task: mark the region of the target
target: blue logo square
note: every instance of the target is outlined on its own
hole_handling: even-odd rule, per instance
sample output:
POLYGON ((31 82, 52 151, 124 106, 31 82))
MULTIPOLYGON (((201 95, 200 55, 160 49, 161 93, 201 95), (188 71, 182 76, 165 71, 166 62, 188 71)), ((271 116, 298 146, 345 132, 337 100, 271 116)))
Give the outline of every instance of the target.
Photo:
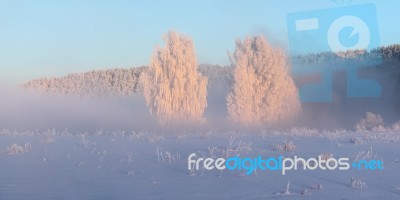
POLYGON ((290 49, 292 68, 294 75, 319 74, 321 78, 318 83, 310 83, 304 85, 299 88, 300 98, 303 102, 332 102, 332 74, 334 70, 346 70, 347 74, 347 97, 379 97, 381 93, 381 88, 378 82, 372 80, 359 78, 357 73, 360 68, 365 67, 370 67, 381 63, 381 59, 379 53, 373 53, 373 49, 379 47, 380 42, 375 4, 363 4, 358 5, 293 13, 287 15, 287 26, 290 49), (313 57, 312 61, 308 62, 311 57, 313 57), (351 51, 353 56, 349 56, 351 51))

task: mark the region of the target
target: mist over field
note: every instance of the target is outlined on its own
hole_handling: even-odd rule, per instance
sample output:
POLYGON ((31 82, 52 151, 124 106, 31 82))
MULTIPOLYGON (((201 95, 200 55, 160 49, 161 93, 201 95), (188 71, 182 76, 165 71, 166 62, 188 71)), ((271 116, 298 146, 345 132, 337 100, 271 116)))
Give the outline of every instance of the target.
MULTIPOLYGON (((140 79, 148 67, 141 67, 124 70, 116 69, 94 71, 77 74, 72 74, 65 77, 40 79, 34 80, 26 83, 18 90, 2 88, 4 101, 0 103, 6 112, 1 113, 3 127, 14 129, 49 129, 53 128, 62 129, 67 128, 72 130, 97 129, 156 129, 158 122, 150 113, 142 94, 143 86, 140 79)), ((381 86, 381 95, 377 97, 347 97, 346 70, 342 69, 332 72, 332 88, 333 98, 332 102, 301 102, 301 114, 295 119, 270 126, 261 126, 262 129, 287 129, 293 127, 305 127, 323 129, 354 129, 354 125, 369 112, 381 115, 388 127, 399 120, 399 108, 398 104, 399 96, 399 73, 396 65, 397 61, 396 46, 386 48, 382 48, 382 55, 393 55, 389 57, 385 56, 382 64, 370 67, 360 68, 358 72, 358 77, 376 81, 381 86)), ((219 129, 223 130, 241 128, 238 124, 230 122, 227 104, 227 96, 232 91, 233 83, 233 66, 203 65, 198 68, 201 73, 208 78, 207 95, 207 106, 204 112, 206 123, 196 128, 205 129, 219 129)), ((317 82, 321 78, 318 74, 300 75, 291 74, 298 89, 306 83, 317 82)), ((308 55, 309 60, 314 59, 313 55, 308 55)))
POLYGON ((143 97, 139 95, 133 95, 122 97, 112 97, 99 99, 89 98, 81 98, 74 96, 58 96, 47 94, 40 94, 20 88, 0 88, 2 99, 0 106, 1 111, 0 116, 0 127, 12 130, 17 130, 21 131, 30 130, 34 131, 36 130, 43 131, 51 129, 61 130, 68 129, 72 131, 93 131, 99 129, 113 130, 142 129, 152 129, 156 123, 151 117, 148 111, 143 97))
MULTIPOLYGON (((299 115, 295 118, 272 125, 267 124, 251 127, 244 127, 230 120, 228 111, 227 98, 232 91, 234 83, 234 66, 224 66, 205 64, 199 65, 198 71, 208 80, 206 101, 207 99, 207 106, 204 111, 205 124, 197 125, 183 123, 167 126, 160 126, 155 116, 151 115, 143 95, 143 82, 141 78, 148 70, 147 66, 135 68, 123 69, 94 70, 89 72, 73 74, 61 77, 35 79, 22 84, 18 87, 4 85, 0 89, 2 100, 0 104, 0 125, 3 129, 40 131, 55 129, 59 131, 67 129, 72 131, 119 130, 145 130, 163 132, 185 131, 192 132, 208 130, 275 130, 285 130, 298 127, 316 128, 320 130, 332 130, 339 129, 354 130, 356 124, 369 112, 382 116, 386 126, 390 127, 399 120, 399 71, 396 66, 400 62, 397 58, 398 52, 398 45, 390 47, 382 47, 381 51, 385 61, 379 65, 359 69, 358 77, 376 81, 381 86, 381 95, 377 97, 347 97, 346 69, 332 71, 332 88, 333 98, 332 102, 301 102, 301 109, 299 115)), ((293 77, 297 89, 310 82, 318 82, 321 78, 318 74, 296 75, 291 72, 290 57, 289 59, 289 75, 293 77)), ((319 55, 306 55, 308 62, 312 62, 319 55)))

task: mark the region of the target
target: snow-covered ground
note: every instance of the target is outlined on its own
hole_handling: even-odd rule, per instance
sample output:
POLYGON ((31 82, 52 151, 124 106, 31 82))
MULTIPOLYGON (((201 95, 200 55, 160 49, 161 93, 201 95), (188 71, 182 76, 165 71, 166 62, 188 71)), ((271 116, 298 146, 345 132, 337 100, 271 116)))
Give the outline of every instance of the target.
POLYGON ((23 135, 4 134, 0 136, 0 199, 11 200, 37 199, 39 200, 54 199, 171 199, 175 200, 180 199, 400 199, 400 132, 393 131, 356 133, 340 131, 332 132, 324 132, 302 129, 298 129, 287 132, 243 133, 214 131, 201 133, 175 134, 166 135, 144 132, 129 132, 73 134, 48 132, 44 134, 23 135), (311 171, 289 171, 283 176, 280 171, 259 171, 250 175, 245 175, 245 171, 196 171, 191 175, 187 168, 187 158, 190 153, 207 156, 223 156, 230 149, 241 156, 290 157, 295 155, 307 158, 315 157, 321 154, 331 154, 335 157, 348 157, 352 159, 378 159, 384 161, 384 170, 369 171, 352 169, 345 171, 325 171, 321 170, 311 171), (280 149, 285 142, 293 142, 295 148, 293 152, 280 149), (352 178, 365 183, 364 188, 359 189, 352 187, 352 178), (289 193, 284 194, 290 179, 289 193))

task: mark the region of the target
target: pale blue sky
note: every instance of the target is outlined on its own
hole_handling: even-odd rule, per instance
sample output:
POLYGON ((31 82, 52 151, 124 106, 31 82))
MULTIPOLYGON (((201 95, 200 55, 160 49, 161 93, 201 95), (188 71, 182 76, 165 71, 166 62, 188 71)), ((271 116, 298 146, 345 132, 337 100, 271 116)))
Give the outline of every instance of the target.
POLYGON ((228 64, 227 50, 233 51, 235 39, 248 35, 265 34, 272 44, 288 49, 286 27, 286 15, 295 12, 374 2, 377 8, 379 30, 382 44, 400 43, 400 28, 395 20, 400 19, 400 1, 394 0, 373 1, 369 0, 315 0, 249 1, 219 0, 185 1, 181 0, 165 1, 102 1, 80 0, 63 1, 47 0, 24 1, 18 0, 0 0, 0 74, 1 82, 19 83, 37 77, 61 76, 68 73, 86 71, 92 69, 97 69, 138 66, 147 64, 155 47, 162 44, 162 35, 169 30, 173 29, 191 36, 195 42, 199 63, 222 64, 228 64))

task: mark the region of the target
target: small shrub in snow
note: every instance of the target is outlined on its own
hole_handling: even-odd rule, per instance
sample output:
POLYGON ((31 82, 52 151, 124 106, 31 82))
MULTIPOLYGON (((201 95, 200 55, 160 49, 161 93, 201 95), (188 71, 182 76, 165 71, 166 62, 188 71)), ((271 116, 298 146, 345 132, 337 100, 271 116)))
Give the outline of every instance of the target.
POLYGON ((24 149, 23 147, 16 144, 15 144, 11 145, 11 146, 7 148, 7 153, 10 154, 20 154, 24 153, 24 149))
POLYGON ((208 147, 208 149, 210 157, 215 158, 216 158, 216 154, 214 153, 219 149, 216 147, 208 147))
POLYGON ((133 154, 132 153, 128 153, 127 151, 127 160, 126 160, 129 166, 132 162, 133 160, 133 154))
POLYGON ((287 142, 285 142, 283 148, 284 151, 289 152, 294 152, 296 147, 295 146, 293 142, 291 141, 287 142))
POLYGON ((320 160, 325 161, 325 163, 329 160, 327 159, 333 158, 333 154, 327 153, 323 154, 319 154, 321 155, 317 156, 317 160, 320 156, 321 158, 322 159, 320 160))
POLYGON ((84 145, 85 148, 89 147, 89 145, 92 145, 96 143, 91 143, 90 140, 87 139, 87 133, 83 134, 81 134, 81 139, 80 143, 83 145, 84 145))
POLYGON ((102 136, 104 132, 103 131, 101 128, 100 130, 96 130, 94 134, 97 136, 102 136))
POLYGON ((134 174, 134 170, 133 169, 129 169, 128 172, 128 176, 133 176, 134 174))
POLYGON ((47 138, 44 142, 47 144, 54 143, 56 140, 52 137, 51 136, 47 137, 47 138))
POLYGON ((280 152, 294 152, 296 147, 295 146, 293 142, 291 141, 286 141, 282 144, 278 144, 273 146, 273 149, 280 152))
POLYGON ((144 132, 140 131, 136 132, 137 131, 131 131, 131 133, 129 137, 130 140, 138 140, 145 136, 144 132))
POLYGON ((277 193, 276 194, 276 195, 283 196, 288 196, 293 194, 290 192, 290 188, 291 180, 289 180, 286 186, 285 191, 277 193))
POLYGON ((400 131, 400 121, 396 122, 394 125, 393 123, 392 130, 399 131, 400 131))
POLYGON ((151 135, 149 136, 148 137, 148 142, 152 142, 151 143, 164 140, 166 139, 162 136, 160 135, 151 135))
POLYGON ((18 144, 13 144, 10 146, 6 148, 6 154, 20 154, 28 152, 30 149, 31 148, 29 143, 27 143, 23 146, 17 145, 18 144))
POLYGON ((377 157, 377 154, 372 151, 372 147, 371 146, 370 150, 366 151, 361 151, 357 154, 353 160, 353 161, 368 160, 375 159, 376 161, 377 157))
POLYGON ((40 161, 45 162, 49 161, 48 160, 47 157, 42 157, 41 156, 40 161))
POLYGON ((310 192, 306 189, 300 192, 302 193, 300 194, 305 195, 311 195, 311 192, 310 192))
POLYGON ((280 193, 280 194, 284 196, 289 195, 291 195, 290 188, 291 180, 289 180, 286 186, 286 188, 284 192, 280 193))
POLYGON ((361 189, 366 189, 367 187, 366 183, 359 179, 351 178, 351 186, 352 188, 361 189))
POLYGON ((283 146, 280 144, 277 144, 273 145, 272 149, 276 151, 281 152, 283 151, 283 146))
POLYGON ((159 148, 157 146, 157 160, 159 164, 161 160, 162 161, 166 163, 171 163, 181 159, 181 156, 179 152, 173 153, 169 151, 163 151, 159 148))
POLYGON ((241 140, 237 140, 235 136, 230 136, 229 143, 230 144, 226 147, 223 147, 222 150, 222 154, 226 157, 234 156, 238 156, 241 152, 245 152, 247 153, 252 151, 252 145, 253 144, 244 142, 241 140))
POLYGON ((48 152, 46 146, 44 150, 44 155, 38 159, 43 162, 47 162, 48 160, 47 156, 48 158, 48 152))
POLYGON ((310 189, 315 190, 323 190, 323 186, 320 184, 315 184, 317 185, 312 185, 310 188, 310 189))
POLYGON ((305 127, 293 127, 289 130, 289 134, 295 136, 311 136, 316 135, 320 132, 317 129, 305 127))
POLYGON ((363 144, 364 142, 364 140, 358 137, 354 137, 356 138, 351 138, 350 141, 350 143, 357 145, 363 144))
POLYGON ((359 120, 355 126, 355 128, 356 130, 361 132, 364 131, 382 131, 386 130, 384 127, 384 121, 382 117, 378 114, 375 114, 370 112, 366 112, 366 117, 360 120, 359 120))
POLYGON ((170 163, 176 160, 175 158, 175 154, 174 156, 171 152, 168 151, 164 151, 166 152, 161 152, 161 156, 164 161, 168 163, 170 163))

